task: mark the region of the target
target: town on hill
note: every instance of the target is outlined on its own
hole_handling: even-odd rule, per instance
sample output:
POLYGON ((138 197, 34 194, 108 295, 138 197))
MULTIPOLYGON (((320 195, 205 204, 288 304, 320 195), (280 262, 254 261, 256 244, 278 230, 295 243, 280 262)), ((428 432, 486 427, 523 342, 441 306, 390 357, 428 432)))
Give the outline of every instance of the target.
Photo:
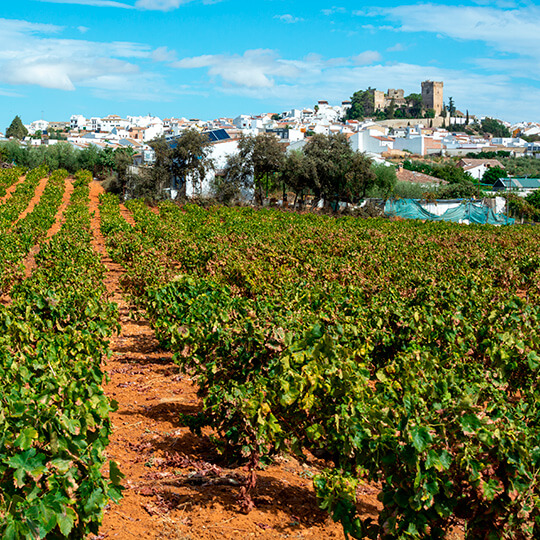
MULTIPOLYGON (((452 96, 445 100, 443 81, 427 81, 421 83, 419 92, 406 95, 404 89, 389 89, 385 92, 372 88, 358 91, 337 106, 321 99, 315 106, 254 115, 241 114, 233 118, 224 117, 208 120, 170 117, 163 119, 152 115, 123 117, 113 114, 88 118, 74 113, 68 121, 35 120, 25 126, 17 116, 6 131, 2 146, 3 161, 38 161, 48 152, 56 152, 58 165, 69 169, 75 162, 91 170, 98 176, 115 175, 112 189, 136 196, 141 185, 159 185, 160 196, 209 196, 218 191, 231 191, 226 185, 239 155, 246 159, 245 139, 263 138, 265 145, 277 144, 283 154, 303 153, 319 137, 341 137, 353 153, 361 153, 375 165, 391 166, 393 181, 400 188, 392 194, 403 197, 422 197, 424 193, 436 190, 438 198, 479 197, 481 183, 503 191, 512 191, 524 197, 533 194, 540 182, 529 177, 540 177, 535 160, 520 161, 520 158, 540 158, 540 123, 524 122, 512 125, 504 121, 459 111, 452 96), (161 166, 165 150, 171 153, 197 133, 205 147, 206 169, 193 176, 193 167, 189 173, 174 171, 173 165, 161 166), (164 174, 156 180, 157 169, 164 174)), ((370 192, 372 182, 364 180, 365 187, 344 199, 352 201, 370 195, 385 195, 380 191, 370 192)), ((276 171, 270 167, 266 174, 265 196, 276 187, 267 178, 276 171)), ((304 201, 303 195, 297 191, 294 200, 304 201)), ((248 170, 244 176, 254 178, 258 174, 248 170)), ((294 162, 289 168, 298 170, 299 164, 294 162)), ((233 191, 238 197, 239 189, 237 184, 233 191)), ((305 188, 302 193, 315 191, 305 188)))

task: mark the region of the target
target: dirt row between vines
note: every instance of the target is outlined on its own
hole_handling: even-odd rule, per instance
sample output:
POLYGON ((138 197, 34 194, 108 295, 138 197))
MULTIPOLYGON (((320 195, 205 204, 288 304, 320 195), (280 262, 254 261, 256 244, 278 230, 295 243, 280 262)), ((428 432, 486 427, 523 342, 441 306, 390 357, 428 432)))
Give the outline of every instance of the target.
MULTIPOLYGON (((99 227, 98 197, 102 190, 99 184, 91 183, 91 209, 93 213, 94 248, 100 253, 107 270, 106 284, 112 300, 118 303, 121 320, 121 333, 112 339, 112 356, 105 365, 111 381, 104 387, 108 397, 118 402, 118 409, 112 416, 113 432, 107 455, 117 462, 125 475, 124 483, 126 487, 123 500, 108 507, 98 538, 198 540, 253 537, 270 540, 278 538, 343 539, 342 529, 323 512, 318 509, 311 478, 317 471, 316 462, 301 466, 295 459, 285 458, 259 472, 259 482, 254 498, 257 508, 247 515, 238 511, 237 497, 246 472, 242 466, 233 467, 221 461, 208 437, 195 437, 180 421, 180 414, 199 412, 200 405, 193 382, 178 371, 169 352, 161 350, 148 321, 129 318, 132 311, 121 291, 120 282, 125 272, 108 257, 99 227)), ((368 515, 376 517, 379 506, 374 489, 366 486, 361 509, 368 515)), ((122 207, 122 214, 132 223, 131 215, 122 207)))
POLYGON ((14 227, 17 223, 25 218, 29 214, 33 211, 35 207, 39 202, 47 184, 49 177, 45 175, 39 182, 35 189, 34 194, 27 207, 19 216, 14 222, 12 226, 14 227))
POLYGON ((21 183, 23 183, 26 178, 26 175, 24 175, 20 177, 19 176, 18 180, 6 189, 6 194, 2 197, 0 197, 0 204, 4 204, 13 194, 17 188, 21 183))
MULTIPOLYGON (((51 227, 46 233, 45 242, 49 241, 60 229, 64 221, 64 214, 70 200, 73 189, 73 178, 68 176, 65 180, 65 186, 62 201, 58 209, 55 217, 55 221, 51 227)), ((25 268, 25 277, 27 278, 30 276, 36 265, 35 257, 40 250, 41 244, 38 244, 32 248, 27 257, 24 264, 25 268)))
MULTIPOLYGON (((63 221, 63 215, 68 204, 73 189, 72 178, 66 178, 62 202, 56 214, 54 223, 46 234, 46 240, 52 238, 59 230, 63 221)), ((48 176, 40 181, 27 207, 18 217, 13 223, 12 227, 33 211, 39 203, 42 196, 48 180, 48 176)), ((35 258, 42 244, 41 242, 33 246, 23 262, 24 272, 24 278, 30 277, 36 266, 35 258)), ((18 181, 8 188, 5 196, 0 199, 0 205, 6 203, 13 194, 19 184, 24 181, 25 176, 21 176, 18 181)), ((0 303, 4 305, 11 305, 11 298, 9 293, 5 293, 0 296, 0 303)))

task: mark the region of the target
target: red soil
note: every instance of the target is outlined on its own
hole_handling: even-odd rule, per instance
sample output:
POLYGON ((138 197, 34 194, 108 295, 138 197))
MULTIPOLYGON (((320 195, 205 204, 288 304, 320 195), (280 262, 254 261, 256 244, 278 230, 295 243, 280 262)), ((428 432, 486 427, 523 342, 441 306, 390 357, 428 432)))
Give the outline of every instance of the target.
MULTIPOLYGON (((64 213, 69 203, 69 200, 73 191, 72 177, 65 178, 65 189, 63 195, 62 202, 57 212, 54 223, 47 232, 46 237, 46 241, 49 241, 60 229, 64 220, 64 213)), ((40 248, 40 245, 36 245, 30 251, 25 261, 25 278, 29 277, 36 266, 35 257, 40 248)), ((38 203, 35 201, 34 206, 38 203)), ((38 194, 33 197, 36 198, 38 194)))
POLYGON ((14 225, 19 221, 25 218, 29 214, 33 211, 34 207, 38 204, 40 199, 47 184, 48 180, 48 176, 46 176, 40 180, 35 190, 35 192, 27 208, 22 212, 14 223, 14 225))
POLYGON ((2 204, 6 202, 12 195, 19 185, 20 184, 25 180, 26 176, 27 175, 22 175, 16 182, 6 189, 6 193, 4 197, 0 197, 0 204, 2 204))

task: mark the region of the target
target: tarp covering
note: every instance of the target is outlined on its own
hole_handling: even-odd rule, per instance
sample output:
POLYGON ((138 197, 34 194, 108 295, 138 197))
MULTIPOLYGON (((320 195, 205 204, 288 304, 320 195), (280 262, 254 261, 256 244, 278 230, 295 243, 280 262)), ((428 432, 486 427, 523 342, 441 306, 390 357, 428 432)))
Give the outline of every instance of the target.
POLYGON ((399 217, 407 219, 417 219, 433 221, 448 221, 468 224, 472 223, 477 224, 507 225, 514 224, 515 220, 503 214, 497 214, 490 208, 481 202, 473 202, 469 200, 464 200, 457 207, 448 209, 441 216, 427 211, 418 200, 410 199, 391 199, 386 202, 384 210, 386 215, 399 217))

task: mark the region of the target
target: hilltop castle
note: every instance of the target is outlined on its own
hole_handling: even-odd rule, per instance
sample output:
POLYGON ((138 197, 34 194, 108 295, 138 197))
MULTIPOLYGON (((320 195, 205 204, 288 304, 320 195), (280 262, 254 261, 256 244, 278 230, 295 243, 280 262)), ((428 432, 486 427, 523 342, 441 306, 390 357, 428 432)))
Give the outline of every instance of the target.
MULTIPOLYGON (((421 87, 422 105, 424 109, 433 109, 436 116, 440 116, 443 110, 443 82, 428 81, 421 82, 421 87)), ((403 89, 388 89, 387 93, 373 89, 368 90, 373 96, 374 110, 383 110, 389 107, 393 100, 396 108, 407 106, 407 101, 405 97, 403 89)))

